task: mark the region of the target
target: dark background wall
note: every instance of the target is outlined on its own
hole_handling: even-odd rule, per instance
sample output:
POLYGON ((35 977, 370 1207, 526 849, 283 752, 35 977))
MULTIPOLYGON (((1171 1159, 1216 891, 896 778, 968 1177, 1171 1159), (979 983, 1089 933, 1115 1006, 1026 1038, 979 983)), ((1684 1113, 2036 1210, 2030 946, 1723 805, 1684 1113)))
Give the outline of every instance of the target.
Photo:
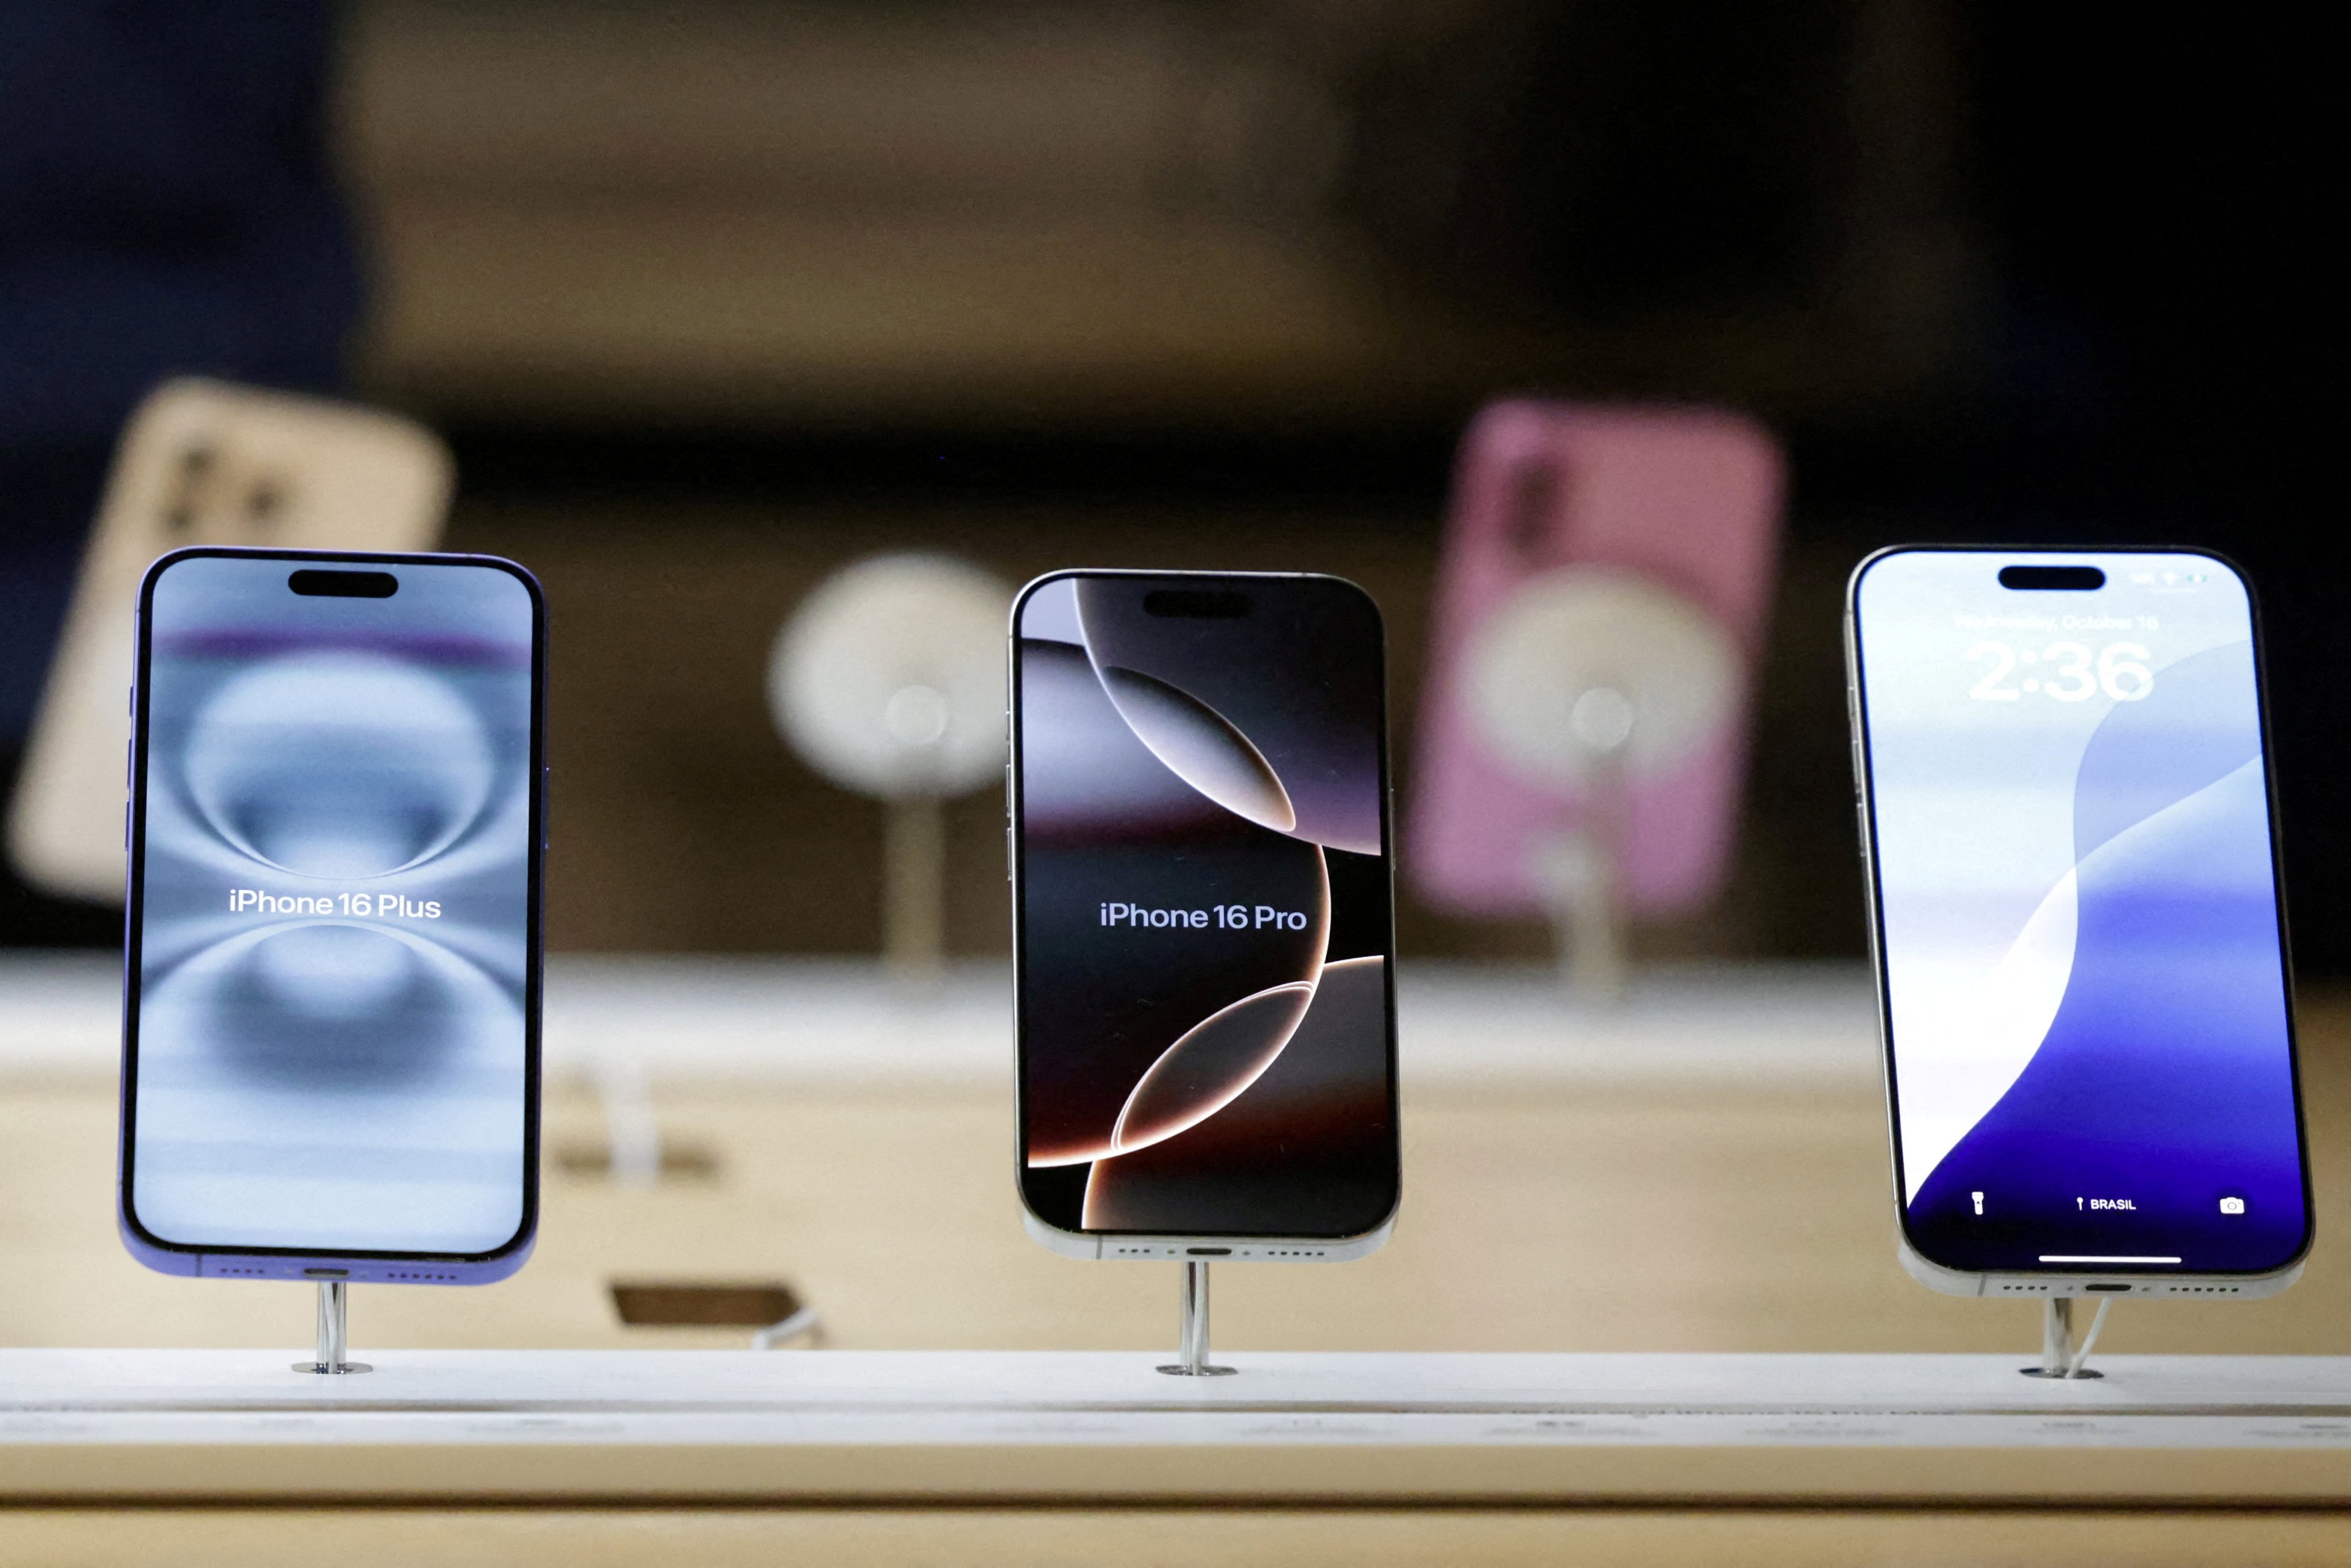
MULTIPOLYGON (((321 122, 367 257, 369 308, 350 351, 351 386, 443 428, 461 464, 451 546, 513 553, 546 579, 555 618, 553 941, 562 947, 860 951, 878 941, 879 809, 818 782, 773 737, 759 689, 768 642, 796 600, 831 567, 881 548, 946 547, 1015 580, 1061 563, 1314 567, 1364 580, 1391 616, 1401 733, 1407 737, 1453 441, 1467 414, 1497 392, 1726 402, 1755 412, 1788 444, 1795 476, 1741 853, 1721 908, 1641 937, 1656 955, 1856 956, 1862 941, 1844 759, 1836 618, 1843 577, 1867 549, 1907 538, 2208 543, 2249 567, 2267 609, 2297 954, 2305 974, 2351 970, 2351 840, 2331 800, 2350 742, 2329 632, 2343 552, 2331 505, 2333 296, 2320 281, 2339 177, 2319 25, 2300 13, 1812 0, 1783 5, 1479 3, 573 6, 377 0, 342 9, 321 122)), ((952 942, 977 953, 1006 945, 997 801, 981 797, 954 813, 952 942)), ((1405 901, 1408 952, 1529 956, 1541 932, 1449 922, 1405 901)), ((0 887, 0 940, 105 941, 110 921, 0 887)), ((9 599, 48 591, 16 567, 9 599)))

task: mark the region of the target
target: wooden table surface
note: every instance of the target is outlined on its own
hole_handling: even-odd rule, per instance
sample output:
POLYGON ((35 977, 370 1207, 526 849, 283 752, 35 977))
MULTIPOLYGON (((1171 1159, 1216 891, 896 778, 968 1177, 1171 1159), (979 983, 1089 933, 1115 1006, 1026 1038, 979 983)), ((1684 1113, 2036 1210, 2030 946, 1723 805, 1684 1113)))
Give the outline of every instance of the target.
MULTIPOLYGON (((1454 1080, 1414 1088, 1406 1103, 1407 1197, 1395 1242, 1364 1262, 1326 1267, 1225 1267, 1217 1275, 1217 1343, 1252 1350, 1979 1351, 2030 1354, 2038 1345, 2032 1305, 1937 1297, 1908 1281, 1895 1264, 1881 1104, 1875 1082, 1855 1074, 1771 1082, 1454 1080)), ((789 1279, 823 1314, 833 1345, 860 1348, 1149 1349, 1173 1345, 1176 1270, 1056 1260, 1021 1236, 1010 1183, 1008 1109, 1000 1092, 945 1082, 894 1088, 850 1082, 783 1087, 713 1083, 664 1088, 660 1112, 670 1141, 710 1155, 711 1174, 635 1193, 550 1168, 539 1253, 515 1281, 475 1291, 356 1290, 354 1347, 710 1347, 740 1342, 725 1331, 623 1329, 605 1289, 611 1278, 789 1279)), ((372 1521, 277 1511, 92 1513, 68 1507, 0 1517, 0 1563, 289 1561, 330 1550, 347 1561, 751 1562, 799 1552, 834 1562, 1096 1562, 1109 1535, 1135 1561, 1538 1561, 1893 1563, 2040 1561, 2094 1552, 2109 1562, 2351 1560, 2351 1527, 2332 1514, 2202 1511, 2172 1515, 1877 1512, 1019 1511, 399 1511, 372 1521)), ((23 1077, 0 1095, 0 1344, 298 1347, 309 1333, 310 1301, 301 1287, 166 1279, 132 1264, 112 1235, 112 1085, 54 1073, 23 1077)), ((2274 1301, 2210 1305, 2126 1302, 2116 1308, 2100 1353, 2351 1354, 2351 1255, 2328 1249, 2351 1192, 2342 1135, 2351 1106, 2351 1005, 2321 998, 2302 1010, 2321 1243, 2301 1284, 2274 1301)), ((596 1143, 595 1103, 574 1090, 549 1100, 549 1148, 596 1143)))
MULTIPOLYGON (((1856 1077, 1711 1091, 1694 1083, 1495 1082, 1414 1091, 1405 1103, 1406 1197, 1394 1241, 1370 1260, 1334 1266, 1223 1266, 1215 1276, 1217 1343, 1270 1350, 2033 1351, 2039 1343, 2034 1304, 1944 1298, 1912 1283, 1896 1264, 1882 1109, 1876 1082, 1856 1077)), ((663 1091, 661 1118, 672 1145, 711 1155, 716 1173, 637 1192, 549 1168, 538 1252, 512 1281, 470 1290, 356 1288, 350 1314, 354 1345, 602 1347, 739 1343, 726 1331, 625 1329, 606 1291, 611 1278, 788 1279, 824 1314, 832 1344, 846 1348, 1118 1349, 1174 1344, 1176 1266, 1066 1261, 1024 1238, 1012 1186, 1007 1098, 986 1088, 716 1085, 663 1091)), ((103 1081, 50 1080, 0 1090, 0 1343, 16 1345, 292 1345, 308 1340, 312 1307, 304 1287, 162 1277, 136 1266, 114 1237, 114 1090, 103 1081)), ((2122 1303, 2106 1329, 2106 1352, 2351 1354, 2351 1253, 2335 1247, 2351 1199, 2351 1009, 2307 1010, 2305 1061, 2321 1240, 2302 1282, 2277 1299, 2233 1303, 2122 1303)), ((598 1147, 601 1125, 593 1100, 575 1091, 549 1099, 549 1148, 598 1147)))

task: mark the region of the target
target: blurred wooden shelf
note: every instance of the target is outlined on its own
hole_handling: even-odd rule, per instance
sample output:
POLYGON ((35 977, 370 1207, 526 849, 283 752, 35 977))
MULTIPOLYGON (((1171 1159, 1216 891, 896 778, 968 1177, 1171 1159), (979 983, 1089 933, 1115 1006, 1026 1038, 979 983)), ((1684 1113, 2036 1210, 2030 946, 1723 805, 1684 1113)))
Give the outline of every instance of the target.
POLYGON ((195 1502, 321 1500, 894 1503, 1501 1503, 1557 1505, 2339 1504, 2351 1500, 2351 1357, 2115 1357, 2099 1381, 2053 1383, 2019 1376, 2025 1356, 1261 1354, 1228 1356, 1238 1376, 1187 1382, 1157 1374, 1155 1353, 369 1352, 374 1373, 328 1380, 286 1371, 287 1352, 0 1351, 0 1498, 195 1502))
MULTIPOLYGON (((2351 1273, 2324 1239, 2294 1290, 2255 1303, 2125 1303, 2099 1343, 2103 1383, 2053 1390, 2015 1375, 2038 1343, 2033 1304, 1939 1298, 1905 1279, 1893 1256, 1883 1114, 1864 987, 1831 972, 1732 971, 1604 1027, 1545 1008, 1538 974, 1418 967, 1430 988, 1405 999, 1407 1203, 1391 1246, 1344 1268, 1228 1268, 1217 1279, 1218 1358, 1250 1370, 1204 1397, 1265 1400, 1278 1365, 1485 1367, 1465 1414, 1378 1409, 1395 1389, 1275 1414, 1169 1408, 1196 1396, 1149 1371, 1175 1327, 1175 1270, 1071 1263, 1023 1238, 1008 1176, 1008 1051, 1000 986, 977 970, 911 1013, 846 964, 574 960, 556 971, 571 1035, 548 1104, 549 1149, 598 1145, 602 1119, 578 1071, 606 1049, 643 1051, 666 1139, 710 1157, 694 1176, 638 1191, 549 1164, 539 1251, 517 1279, 482 1290, 357 1291, 353 1340, 381 1372, 323 1390, 281 1371, 310 1328, 308 1288, 168 1278, 141 1270, 113 1235, 115 984, 105 959, 0 965, 0 1343, 22 1346, 182 1344, 207 1352, 0 1352, 0 1563, 227 1564, 522 1563, 604 1568, 640 1562, 1097 1564, 1114 1542, 1176 1560, 1237 1565, 1606 1563, 1878 1568, 1890 1562, 2335 1564, 2351 1559, 2342 1452, 2351 1273), (867 1376, 879 1367, 1058 1368, 1055 1395, 1113 1374, 1104 1424, 1138 1422, 1180 1441, 923 1445, 833 1442, 761 1380, 867 1376), (627 1328, 614 1315, 608 1283, 623 1278, 785 1280, 823 1314, 834 1352, 748 1354, 740 1330, 627 1328), (1799 1376, 1858 1351, 1978 1380, 2009 1415, 1943 1411, 1921 1445, 1867 1404, 1838 1404, 1799 1376), (60 1408, 106 1387, 135 1394, 165 1365, 215 1368, 214 1392, 257 1384, 277 1406, 96 1416, 60 1408), (711 1449, 637 1441, 641 1424, 705 1420, 709 1384, 799 1440, 711 1449), (1383 1423, 1484 1429, 1553 1419, 1526 1405, 1650 1405, 1521 1441, 1372 1443, 1383 1423), (284 1398, 392 1404, 455 1365, 499 1369, 471 1411, 285 1409, 284 1398), (2141 1377, 2207 1364, 2258 1384, 2204 1414, 2146 1412, 2141 1377), (841 1502, 872 1474, 906 1484, 1061 1488, 1048 1502, 841 1502), (465 1483, 495 1443, 521 1508, 479 1490, 432 1505, 314 1506, 354 1483, 384 1497, 465 1483), (1302 1446, 1219 1442, 1214 1422, 1302 1429, 1302 1446), (363 1441, 329 1445, 241 1437, 308 1419, 363 1441), (1764 1400, 1725 1406, 1734 1364, 1777 1367, 1764 1400), (461 1440, 392 1444, 345 1422, 380 1420, 461 1440), (1647 1395, 1603 1397, 1606 1368, 1649 1368, 1647 1395), (610 1397, 633 1410, 520 1409, 526 1385, 556 1403, 610 1397), (117 1444, 59 1442, 120 1419, 145 1429, 117 1444), (751 1490, 664 1501, 659 1479, 751 1490), (644 1408, 700 1385, 705 1414, 644 1408), (1708 1402, 1659 1369, 1708 1367, 1708 1402), (98 1502, 99 1482, 157 1499, 122 1509, 98 1502), (1170 1504, 1173 1487, 1226 1488, 1170 1504)), ((2342 1115, 2351 1102, 2351 1009, 2323 994, 2300 1008, 2322 1239, 2346 1224, 2342 1115)))

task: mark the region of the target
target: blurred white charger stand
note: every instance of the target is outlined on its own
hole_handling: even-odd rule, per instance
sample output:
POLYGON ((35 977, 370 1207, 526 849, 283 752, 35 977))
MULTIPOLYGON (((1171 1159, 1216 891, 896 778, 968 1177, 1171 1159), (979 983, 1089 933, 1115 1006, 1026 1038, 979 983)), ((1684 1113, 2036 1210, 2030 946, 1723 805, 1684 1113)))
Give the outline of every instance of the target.
POLYGON ((1626 966, 1621 871, 1632 800, 1645 785, 1668 776, 1731 720, 1740 685, 1738 651, 1727 632, 1700 608, 1646 577, 1611 569, 1569 568, 1528 581, 1479 628, 1466 652, 1466 695, 1480 737, 1496 756, 1535 785, 1573 789, 1582 806, 1574 820, 1532 845, 1533 873, 1549 896, 1567 988, 1580 999, 1614 1001, 1625 994, 1626 966))
POLYGON ((887 801, 884 877, 884 956, 902 978, 928 984, 939 974, 945 949, 945 800, 975 790, 997 778, 1006 758, 1008 588, 990 575, 950 557, 893 553, 853 563, 820 584, 790 616, 775 643, 767 682, 770 707, 780 734, 812 768, 836 784, 887 801))

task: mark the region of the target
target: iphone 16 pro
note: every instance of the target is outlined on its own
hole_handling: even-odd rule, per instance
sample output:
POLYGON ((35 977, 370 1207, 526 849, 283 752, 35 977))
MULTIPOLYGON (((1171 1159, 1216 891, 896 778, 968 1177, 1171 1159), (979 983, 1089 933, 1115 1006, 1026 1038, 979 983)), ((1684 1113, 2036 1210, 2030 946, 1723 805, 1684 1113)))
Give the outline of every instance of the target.
POLYGON ((1399 1197, 1383 627, 1376 606, 1358 587, 1324 576, 1068 571, 1031 582, 1013 608, 1011 821, 1019 1061, 1019 1172, 1030 1234, 1071 1256, 1335 1260, 1364 1254, 1385 1239, 1399 1197))
POLYGON ((471 1283, 510 1275, 528 1254, 536 1222, 542 814, 543 602, 527 572, 490 558, 197 548, 164 556, 148 572, 140 593, 130 774, 126 1017, 120 1181, 120 1224, 128 1247, 150 1268, 189 1275, 471 1283))
POLYGON ((2226 560, 2189 551, 2047 552, 1901 548, 1872 556, 1854 574, 1846 613, 1856 771, 1870 880, 1904 1262, 1924 1283, 1959 1293, 2262 1295, 2293 1281, 2312 1234, 2255 616, 2247 583, 2226 560))

